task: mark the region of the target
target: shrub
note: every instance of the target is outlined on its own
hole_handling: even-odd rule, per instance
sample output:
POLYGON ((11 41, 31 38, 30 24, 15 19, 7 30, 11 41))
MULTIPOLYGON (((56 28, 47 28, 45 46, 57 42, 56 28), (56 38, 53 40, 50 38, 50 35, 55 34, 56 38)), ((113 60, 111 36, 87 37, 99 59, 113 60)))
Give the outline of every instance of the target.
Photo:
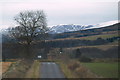
POLYGON ((68 65, 68 67, 70 70, 74 70, 80 66, 79 63, 75 62, 72 62, 72 63, 68 65))
MULTIPOLYGON (((87 68, 83 66, 78 67, 75 71, 76 73, 80 78, 97 78, 98 76, 94 74, 87 68)), ((93 79, 91 79, 91 80, 92 80, 93 79)))
POLYGON ((87 71, 88 71, 86 68, 81 66, 81 67, 76 68, 76 70, 75 71, 78 76, 82 78, 86 76, 87 75, 87 71))

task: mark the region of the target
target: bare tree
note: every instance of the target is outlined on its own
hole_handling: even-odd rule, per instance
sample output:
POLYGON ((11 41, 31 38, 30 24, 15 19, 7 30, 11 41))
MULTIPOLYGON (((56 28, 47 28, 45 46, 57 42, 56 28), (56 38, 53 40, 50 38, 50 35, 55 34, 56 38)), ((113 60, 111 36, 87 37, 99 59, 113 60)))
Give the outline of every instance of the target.
POLYGON ((24 44, 23 47, 20 47, 23 52, 19 53, 24 55, 22 56, 26 58, 24 59, 29 58, 27 59, 32 58, 33 58, 34 53, 33 55, 32 51, 34 50, 31 50, 32 46, 31 48, 32 41, 33 43, 37 36, 38 36, 42 39, 43 39, 41 35, 45 35, 47 30, 48 30, 47 27, 46 18, 45 13, 41 10, 37 11, 27 11, 21 12, 17 15, 14 17, 14 19, 17 23, 17 25, 19 26, 15 27, 9 29, 10 36, 15 38, 19 43, 24 44))
POLYGON ((22 42, 27 43, 25 44, 30 45, 33 41, 35 38, 36 37, 39 35, 44 35, 46 33, 47 29, 46 17, 43 11, 41 10, 37 11, 27 11, 21 12, 17 15, 14 17, 14 20, 17 22, 18 26, 13 28, 9 29, 9 31, 12 37, 14 37, 16 39, 21 41, 22 42))

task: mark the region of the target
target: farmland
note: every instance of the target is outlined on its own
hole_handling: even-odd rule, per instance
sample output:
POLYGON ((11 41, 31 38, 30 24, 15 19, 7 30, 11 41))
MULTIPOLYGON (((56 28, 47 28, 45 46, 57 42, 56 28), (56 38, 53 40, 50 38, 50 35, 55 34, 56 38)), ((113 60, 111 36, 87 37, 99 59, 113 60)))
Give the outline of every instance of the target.
POLYGON ((117 37, 119 35, 117 34, 101 34, 103 35, 98 35, 85 37, 82 37, 79 39, 83 40, 81 39, 90 40, 95 40, 100 37, 104 39, 108 38, 117 37))
POLYGON ((51 40, 53 41, 66 40, 96 40, 97 38, 101 38, 106 39, 107 38, 118 37, 118 34, 116 33, 114 34, 105 34, 95 35, 82 37, 74 38, 75 37, 64 38, 51 40))
POLYGON ((13 62, 2 62, 2 73, 5 73, 13 62))
POLYGON ((106 63, 100 62, 102 63, 82 63, 82 65, 86 67, 92 71, 94 73, 100 76, 107 78, 117 78, 118 76, 118 63, 117 62, 115 63, 106 63))
MULTIPOLYGON (((81 37, 80 31, 78 35, 75 31, 76 34, 72 33, 65 33, 62 35, 63 36, 61 39, 59 34, 54 35, 57 36, 59 35, 59 37, 49 39, 43 40, 39 41, 41 40, 32 41, 35 42, 31 44, 31 48, 30 51, 33 59, 37 60, 39 55, 43 57, 42 58, 40 61, 42 63, 49 60, 56 62, 60 67, 61 71, 64 73, 65 77, 70 78, 113 78, 117 78, 118 76, 118 62, 117 64, 118 58, 118 43, 120 38, 116 32, 114 34, 114 31, 109 33, 109 31, 107 32, 98 31, 102 33, 92 34, 95 32, 91 32, 93 33, 89 35, 89 33, 92 31, 90 30, 91 31, 87 33, 85 32, 81 37), (63 35, 65 34, 69 35, 67 37, 63 37, 66 35, 63 35)), ((19 78, 17 77, 24 78, 22 77, 31 78, 39 78, 42 73, 43 72, 39 73, 40 70, 42 65, 39 65, 39 61, 34 61, 30 63, 29 60, 25 61, 22 61, 25 56, 26 58, 26 55, 23 55, 27 53, 27 48, 25 48, 25 44, 23 41, 23 44, 17 44, 13 42, 14 43, 11 43, 7 42, 3 43, 3 61, 6 61, 1 63, 3 63, 3 70, 2 74, 6 73, 8 74, 5 74, 5 78, 9 77, 13 77, 19 78), (15 62, 16 62, 14 65, 10 66, 10 65, 15 62), (16 58, 21 60, 18 60, 20 61, 15 60, 16 58), (15 74, 12 73, 17 73, 15 74)), ((52 68, 48 69, 49 70, 52 68)))

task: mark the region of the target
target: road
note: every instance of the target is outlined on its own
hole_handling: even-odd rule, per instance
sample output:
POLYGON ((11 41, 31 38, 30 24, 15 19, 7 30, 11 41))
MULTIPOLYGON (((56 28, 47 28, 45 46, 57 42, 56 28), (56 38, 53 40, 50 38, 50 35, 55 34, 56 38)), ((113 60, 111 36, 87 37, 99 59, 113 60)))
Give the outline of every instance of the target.
POLYGON ((41 69, 40 74, 40 78, 65 78, 58 65, 59 64, 57 64, 53 62, 43 62, 39 65, 41 65, 41 67, 40 71, 41 69))

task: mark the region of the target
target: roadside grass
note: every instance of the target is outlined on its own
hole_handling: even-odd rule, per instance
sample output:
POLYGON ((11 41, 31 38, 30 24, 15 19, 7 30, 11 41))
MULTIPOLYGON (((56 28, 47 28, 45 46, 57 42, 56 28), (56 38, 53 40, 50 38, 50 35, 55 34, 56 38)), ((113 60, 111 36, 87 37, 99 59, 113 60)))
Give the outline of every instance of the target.
POLYGON ((2 64, 2 73, 5 73, 9 68, 12 63, 16 63, 14 62, 1 62, 2 64))
MULTIPOLYGON (((0 62, 0 66, 1 66, 0 72, 3 74, 4 73, 8 70, 11 65, 11 64, 16 63, 17 59, 6 59, 5 62, 0 62)), ((1 59, 1 61, 2 61, 2 60, 1 59)))
MULTIPOLYGON (((8 67, 7 71, 4 72, 2 76, 3 78, 31 78, 37 75, 35 73, 36 73, 35 69, 32 69, 32 67, 37 66, 35 65, 33 66, 33 62, 30 63, 28 61, 24 61, 24 60, 18 60, 18 61, 12 63, 10 66, 8 67), (29 76, 29 75, 32 75, 32 76, 29 76), (32 70, 30 70, 31 68, 32 70), (30 72, 28 73, 28 71, 30 72), (33 73, 34 71, 35 73, 33 73), (34 74, 34 76, 33 75, 34 74), (32 66, 32 67, 31 67, 32 66), (27 73, 28 73, 28 74, 27 73), (28 77, 27 76, 28 76, 28 77)), ((37 69, 36 67, 35 68, 37 69)), ((39 66, 38 66, 39 67, 39 66)))
POLYGON ((65 64, 61 62, 55 62, 60 65, 60 67, 66 78, 77 78, 77 76, 75 76, 75 74, 69 70, 67 64, 65 64))
POLYGON ((66 78, 70 79, 73 78, 98 78, 98 76, 90 71, 89 69, 81 65, 79 61, 75 60, 71 60, 67 63, 61 62, 57 63, 61 66, 60 67, 66 78))
POLYGON ((119 76, 118 71, 118 63, 116 62, 112 63, 81 63, 81 64, 91 70, 91 71, 97 75, 101 76, 105 78, 118 78, 118 74, 119 76))
POLYGON ((39 66, 40 62, 36 60, 35 60, 33 64, 29 70, 26 74, 25 78, 40 78, 40 72, 39 74, 40 70, 40 64, 39 66))

